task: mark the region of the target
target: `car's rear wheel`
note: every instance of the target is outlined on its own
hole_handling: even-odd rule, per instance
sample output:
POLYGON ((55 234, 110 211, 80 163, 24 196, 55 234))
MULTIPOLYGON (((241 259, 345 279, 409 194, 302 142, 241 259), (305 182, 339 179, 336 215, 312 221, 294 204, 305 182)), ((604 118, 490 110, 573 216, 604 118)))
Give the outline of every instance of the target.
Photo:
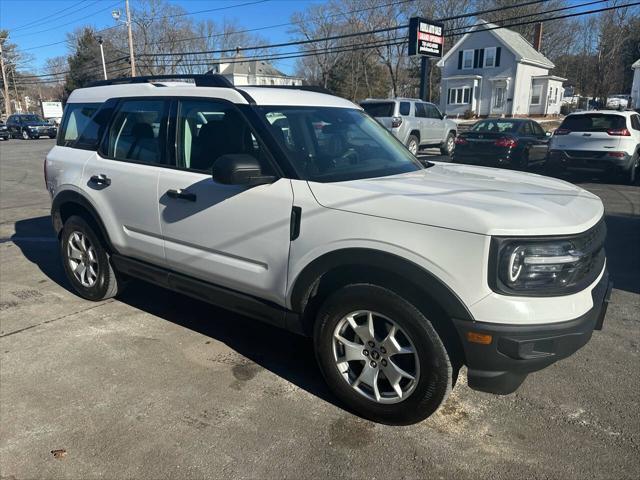
POLYGON ((90 225, 81 216, 71 216, 64 224, 60 241, 60 251, 65 272, 74 290, 84 298, 95 301, 103 300, 115 296, 118 292, 121 285, 110 262, 108 253, 104 247, 103 243, 90 225))
POLYGON ((638 173, 638 169, 640 168, 640 153, 637 151, 632 160, 631 166, 625 175, 625 179, 628 184, 632 185, 636 182, 638 173))
POLYGON ((455 148, 455 136, 453 132, 450 132, 440 148, 441 154, 447 156, 452 156, 455 148))
POLYGON ((419 142, 418 138, 414 135, 410 135, 407 141, 406 145, 409 151, 415 156, 417 155, 419 147, 419 142))
POLYGON ((446 349, 429 320, 412 304, 391 290, 371 284, 353 284, 340 289, 327 299, 320 309, 315 327, 314 338, 317 357, 322 372, 330 388, 349 408, 366 418, 387 424, 409 424, 418 422, 431 415, 447 397, 452 385, 452 367, 446 349))

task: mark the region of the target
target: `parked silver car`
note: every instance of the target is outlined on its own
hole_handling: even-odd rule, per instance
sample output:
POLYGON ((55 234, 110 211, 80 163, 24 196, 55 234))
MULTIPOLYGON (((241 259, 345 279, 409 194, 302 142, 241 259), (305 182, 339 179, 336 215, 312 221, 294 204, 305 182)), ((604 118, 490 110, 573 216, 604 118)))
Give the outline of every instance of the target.
POLYGON ((415 155, 420 147, 439 147, 443 155, 451 156, 455 147, 455 140, 457 129, 457 124, 443 115, 435 105, 418 99, 404 98, 394 99, 367 99, 360 103, 364 110, 387 128, 415 155))

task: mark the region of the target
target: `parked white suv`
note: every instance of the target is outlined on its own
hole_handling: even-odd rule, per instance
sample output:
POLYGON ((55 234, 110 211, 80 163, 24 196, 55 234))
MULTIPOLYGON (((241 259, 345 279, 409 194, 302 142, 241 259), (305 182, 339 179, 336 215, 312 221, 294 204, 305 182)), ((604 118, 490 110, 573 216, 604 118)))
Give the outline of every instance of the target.
POLYGON ((475 389, 503 395, 515 391, 527 375, 579 350, 602 325, 610 289, 605 261, 603 207, 599 198, 574 185, 536 175, 456 164, 431 163, 423 167, 392 135, 357 106, 341 98, 300 89, 249 87, 235 88, 218 75, 193 76, 195 83, 165 81, 164 77, 125 79, 71 93, 56 144, 45 161, 46 186, 52 197, 52 221, 60 240, 60 253, 69 282, 80 296, 96 301, 117 295, 126 279, 134 277, 207 301, 313 338, 319 365, 330 388, 349 408, 379 422, 405 424, 419 421, 435 411, 453 386, 461 365, 468 366, 468 384, 475 389))
POLYGON ((442 155, 451 156, 454 152, 457 129, 457 124, 453 121, 446 118, 435 105, 418 99, 404 98, 394 99, 371 99, 363 100, 360 104, 366 112, 377 120, 390 131, 406 146, 412 154, 417 155, 420 148, 429 147, 439 147, 442 155))
POLYGON ((565 170, 622 174, 628 183, 634 183, 640 167, 640 114, 633 111, 608 111, 589 111, 570 114, 563 121, 559 128, 554 133, 550 141, 547 168, 551 171, 565 170))

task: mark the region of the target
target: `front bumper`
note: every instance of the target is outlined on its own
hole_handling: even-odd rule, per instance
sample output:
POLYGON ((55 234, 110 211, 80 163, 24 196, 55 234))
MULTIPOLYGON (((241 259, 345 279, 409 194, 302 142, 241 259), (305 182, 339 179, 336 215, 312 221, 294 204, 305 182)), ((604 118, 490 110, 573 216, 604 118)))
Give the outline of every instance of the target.
POLYGON ((577 151, 551 150, 548 155, 547 163, 549 167, 571 171, 597 172, 602 173, 614 171, 623 171, 631 168, 632 162, 632 156, 625 153, 620 157, 613 157, 606 155, 610 152, 594 151, 577 151))
POLYGON ((592 290, 593 308, 576 319, 560 323, 536 325, 509 325, 453 320, 462 342, 468 373, 468 384, 472 389, 497 394, 508 394, 514 392, 521 384, 529 373, 540 370, 561 359, 568 357, 582 347, 590 340, 593 330, 601 330, 608 305, 612 284, 609 279, 606 269, 599 282, 592 290), (491 335, 490 344, 471 343, 468 339, 469 332, 482 335, 491 335))
POLYGON ((8 130, 0 130, 0 138, 3 138, 8 139, 10 136, 10 134, 8 130))
POLYGON ((53 127, 30 127, 27 129, 31 138, 37 138, 41 136, 45 136, 54 137, 57 135, 57 128, 53 127))

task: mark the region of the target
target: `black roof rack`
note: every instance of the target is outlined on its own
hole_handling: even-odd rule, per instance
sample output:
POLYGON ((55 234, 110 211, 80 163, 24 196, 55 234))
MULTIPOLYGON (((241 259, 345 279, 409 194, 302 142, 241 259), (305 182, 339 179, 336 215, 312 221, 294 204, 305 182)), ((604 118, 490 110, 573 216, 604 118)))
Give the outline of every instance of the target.
POLYGON ((233 84, 228 79, 222 75, 216 74, 166 74, 164 75, 154 75, 131 77, 123 77, 99 81, 92 83, 89 87, 104 86, 122 84, 151 83, 156 81, 171 80, 193 80, 196 86, 207 87, 212 87, 235 88, 233 84))
POLYGON ((336 95, 329 90, 325 88, 320 86, 304 85, 243 85, 241 86, 237 86, 237 88, 253 87, 268 88, 288 89, 309 91, 312 92, 327 94, 332 95, 336 95))

